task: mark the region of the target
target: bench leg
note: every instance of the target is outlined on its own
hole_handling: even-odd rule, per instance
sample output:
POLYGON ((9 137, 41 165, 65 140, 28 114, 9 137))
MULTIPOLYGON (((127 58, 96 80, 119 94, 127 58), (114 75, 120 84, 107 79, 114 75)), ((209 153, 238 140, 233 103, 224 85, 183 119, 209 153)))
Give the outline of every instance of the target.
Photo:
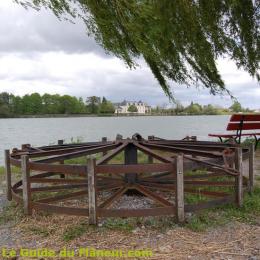
POLYGON ((260 138, 256 138, 258 137, 255 135, 253 135, 255 139, 255 151, 257 148, 258 144, 260 140, 260 138))

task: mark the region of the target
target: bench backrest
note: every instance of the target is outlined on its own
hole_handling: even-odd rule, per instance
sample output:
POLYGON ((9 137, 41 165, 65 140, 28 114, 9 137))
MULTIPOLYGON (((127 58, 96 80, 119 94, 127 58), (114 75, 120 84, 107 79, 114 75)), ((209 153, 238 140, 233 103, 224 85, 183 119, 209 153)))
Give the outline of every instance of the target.
POLYGON ((230 121, 228 125, 227 126, 227 131, 232 131, 237 130, 235 131, 248 130, 253 130, 260 129, 260 114, 233 114, 230 119, 230 121))

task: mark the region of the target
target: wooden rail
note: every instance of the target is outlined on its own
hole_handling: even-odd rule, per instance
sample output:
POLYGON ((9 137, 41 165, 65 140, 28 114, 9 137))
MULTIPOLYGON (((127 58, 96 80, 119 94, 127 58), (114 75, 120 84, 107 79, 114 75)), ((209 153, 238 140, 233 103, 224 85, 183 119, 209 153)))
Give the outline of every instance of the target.
POLYGON ((243 194, 246 188, 253 193, 254 179, 254 145, 243 149, 236 145, 197 141, 179 141, 158 139, 154 138, 150 140, 125 139, 120 135, 115 142, 109 142, 104 136, 101 142, 95 142, 73 145, 66 145, 60 140, 57 146, 46 146, 33 148, 29 145, 23 145, 23 150, 10 154, 9 150, 5 150, 5 170, 7 185, 6 195, 9 200, 13 199, 19 203, 23 204, 25 214, 31 215, 33 210, 42 210, 59 214, 64 214, 88 216, 89 225, 97 225, 99 217, 128 217, 174 215, 179 223, 185 222, 185 212, 194 211, 235 202, 239 208, 243 205, 243 194), (137 192, 151 199, 159 207, 135 209, 116 209, 112 207, 113 203, 129 191, 137 192), (89 204, 84 207, 72 207, 53 205, 52 203, 78 198, 86 195, 89 204), (194 204, 186 204, 185 199, 186 194, 198 194, 207 197, 207 201, 194 204), (234 151, 234 165, 225 166, 222 160, 223 150, 228 148, 234 151), (76 158, 83 155, 91 155, 86 165, 76 165, 66 164, 66 160, 70 158, 76 158), (22 178, 12 186, 11 165, 21 168, 22 178), (125 152, 123 164, 108 164, 120 152, 125 152), (243 160, 249 159, 249 175, 247 180, 243 175, 243 160), (185 172, 189 167, 206 169, 206 173, 194 173, 190 175, 185 172), (147 163, 138 163, 138 150, 147 155, 147 163), (39 193, 58 192, 53 195, 34 199, 33 193, 39 193), (110 191, 111 195, 104 199, 101 203, 97 203, 97 199, 105 191, 110 191), (212 190, 211 187, 230 188, 236 188, 233 194, 228 190, 212 190), (174 200, 170 201, 159 192, 166 192, 174 196, 174 200), (97 153, 101 153, 103 157, 97 160, 92 156, 97 153), (36 155, 45 157, 38 160, 36 155), (60 195, 58 191, 68 192, 60 195), (164 151, 158 155, 158 150, 164 151), (218 181, 218 177, 225 178, 218 181))

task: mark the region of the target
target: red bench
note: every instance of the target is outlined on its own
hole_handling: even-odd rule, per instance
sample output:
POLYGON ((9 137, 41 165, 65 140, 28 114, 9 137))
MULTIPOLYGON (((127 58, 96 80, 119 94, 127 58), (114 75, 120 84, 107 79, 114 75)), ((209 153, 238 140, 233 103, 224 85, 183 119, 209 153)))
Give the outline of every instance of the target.
POLYGON ((260 138, 257 137, 260 136, 260 132, 248 132, 244 133, 244 131, 252 130, 256 130, 260 129, 260 114, 233 114, 231 117, 226 129, 228 131, 236 131, 236 133, 230 134, 210 134, 207 136, 214 137, 218 137, 222 143, 224 139, 228 139, 225 141, 232 139, 239 143, 241 142, 241 137, 244 136, 251 136, 255 138, 255 150, 260 140, 260 138))

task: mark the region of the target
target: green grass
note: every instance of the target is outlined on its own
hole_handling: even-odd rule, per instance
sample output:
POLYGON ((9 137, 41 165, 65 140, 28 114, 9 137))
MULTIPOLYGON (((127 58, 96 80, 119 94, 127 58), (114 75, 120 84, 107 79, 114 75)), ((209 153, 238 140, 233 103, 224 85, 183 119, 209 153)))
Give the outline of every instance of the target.
MULTIPOLYGON (((87 161, 90 156, 84 156, 80 157, 71 159, 65 160, 65 163, 70 164, 78 164, 83 165, 87 164, 87 161)), ((124 152, 120 152, 120 153, 113 157, 109 162, 111 164, 120 164, 124 163, 124 152)), ((138 151, 138 163, 147 163, 148 161, 148 156, 142 152, 138 151)), ((92 156, 97 159, 96 160, 100 159, 103 155, 102 153, 98 153, 93 155, 92 156)))
POLYGON ((205 196, 200 194, 198 189, 198 194, 192 194, 186 193, 184 194, 184 198, 185 204, 194 204, 202 202, 208 201, 208 198, 205 196))
MULTIPOLYGON (((201 186, 193 186, 191 185, 186 187, 191 188, 197 191, 197 194, 191 193, 185 193, 184 200, 185 198, 185 203, 190 204, 195 204, 200 202, 204 202, 209 200, 208 196, 203 195, 201 192, 204 191, 225 192, 230 194, 234 194, 234 186, 215 186, 211 185, 201 186)), ((234 181, 234 177, 226 176, 217 176, 215 177, 211 177, 207 178, 207 181, 223 182, 228 181, 234 181)), ((191 171, 185 172, 185 176, 195 176, 199 174, 207 174, 207 170, 199 169, 201 170, 191 171)), ((198 179, 193 179, 196 180, 198 179)))
POLYGON ((15 202, 10 202, 10 203, 3 207, 3 209, 0 215, 0 225, 6 224, 7 223, 11 221, 17 222, 17 221, 21 220, 24 215, 21 207, 16 204, 15 202))
POLYGON ((109 218, 107 219, 106 219, 103 226, 101 227, 104 229, 120 230, 123 231, 132 231, 135 227, 133 220, 120 218, 109 218))
POLYGON ((81 157, 69 159, 64 161, 65 164, 75 164, 86 165, 87 163, 87 156, 83 156, 85 157, 81 157))
POLYGON ((221 225, 225 224, 231 221, 235 221, 244 222, 250 224, 255 224, 257 219, 260 215, 260 187, 256 187, 252 195, 246 193, 244 199, 243 206, 240 208, 236 207, 236 205, 231 204, 213 209, 209 210, 205 210, 197 213, 189 219, 187 224, 185 226, 195 231, 203 231, 209 228, 212 228, 221 225))
MULTIPOLYGON (((21 173, 21 169, 17 167, 13 166, 11 168, 12 173, 16 174, 20 174, 21 173)), ((0 166, 0 175, 3 174, 5 174, 5 167, 4 166, 0 166)))
POLYGON ((161 216, 157 217, 151 217, 143 218, 143 222, 145 226, 146 227, 157 230, 160 230, 161 232, 165 232, 171 228, 173 228, 177 227, 176 221, 174 217, 170 216, 161 216))
POLYGON ((174 218, 170 216, 161 216, 157 217, 148 217, 126 218, 106 218, 101 229, 104 230, 117 230, 125 232, 131 232, 135 230, 137 228, 142 228, 142 227, 156 230, 160 230, 161 232, 165 232, 170 228, 176 227, 176 223, 174 218))
POLYGON ((87 222, 85 223, 80 223, 80 224, 68 227, 63 234, 63 240, 67 242, 72 240, 81 236, 85 233, 87 232, 90 227, 87 222))
MULTIPOLYGON (((235 205, 231 204, 206 210, 196 212, 192 216, 187 218, 187 222, 183 226, 195 231, 199 232, 214 228, 236 221, 251 224, 258 224, 260 215, 260 187, 256 187, 251 195, 245 193, 243 205, 240 209, 235 205)), ((162 233, 177 226, 174 216, 165 216, 161 217, 150 217, 128 218, 106 218, 102 226, 97 228, 88 225, 87 220, 79 224, 70 226, 63 232, 62 239, 65 241, 70 241, 83 235, 92 229, 96 229, 97 232, 100 232, 112 230, 116 230, 126 232, 131 232, 135 229, 144 227, 146 229, 158 230, 162 233)), ((0 225, 3 225, 11 221, 17 223, 23 219, 24 215, 21 207, 12 202, 5 206, 0 215, 0 225)), ((36 227, 32 226, 27 230, 42 237, 48 237, 51 232, 43 227, 36 227)), ((192 203, 197 202, 195 198, 191 197, 192 203)))
POLYGON ((142 228, 142 227, 154 229, 159 230, 162 232, 166 232, 170 227, 175 227, 176 225, 173 217, 163 216, 165 217, 161 217, 131 218, 106 218, 102 226, 97 228, 95 227, 89 226, 87 222, 85 222, 75 225, 68 227, 64 232, 62 236, 63 241, 67 242, 75 239, 80 237, 86 233, 90 230, 95 230, 100 233, 101 232, 109 232, 110 230, 117 231, 126 232, 126 233, 134 231, 137 228, 142 228))
POLYGON ((28 231, 34 233, 32 234, 38 235, 44 238, 44 237, 48 237, 50 234, 48 230, 42 227, 32 226, 30 227, 29 227, 28 231))

